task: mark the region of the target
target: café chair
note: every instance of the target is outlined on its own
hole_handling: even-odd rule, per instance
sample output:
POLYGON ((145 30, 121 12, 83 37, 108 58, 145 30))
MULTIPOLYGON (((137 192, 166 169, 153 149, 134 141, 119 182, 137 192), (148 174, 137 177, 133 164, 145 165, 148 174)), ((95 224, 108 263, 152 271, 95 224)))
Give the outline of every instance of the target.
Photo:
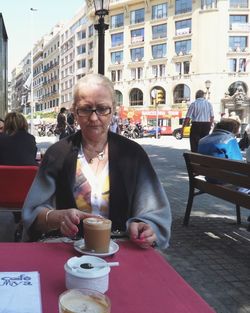
POLYGON ((21 234, 22 226, 21 217, 21 213, 24 201, 33 181, 38 169, 38 166, 20 166, 4 165, 0 165, 0 212, 13 212, 15 219, 15 221, 18 225, 15 234, 15 241, 19 241, 21 234))
POLYGON ((32 183, 37 172, 38 168, 37 166, 20 166, 4 165, 0 165, 0 211, 21 212, 24 201, 32 183))

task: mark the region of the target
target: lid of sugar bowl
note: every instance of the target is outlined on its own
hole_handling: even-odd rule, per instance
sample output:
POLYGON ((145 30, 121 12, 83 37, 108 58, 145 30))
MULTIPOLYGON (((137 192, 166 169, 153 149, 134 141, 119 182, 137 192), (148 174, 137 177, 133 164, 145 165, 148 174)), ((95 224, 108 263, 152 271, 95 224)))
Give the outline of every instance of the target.
POLYGON ((75 276, 83 278, 95 278, 103 276, 109 273, 110 272, 110 268, 105 260, 102 259, 94 256, 83 256, 79 257, 73 257, 71 258, 65 263, 64 268, 66 272, 75 276))

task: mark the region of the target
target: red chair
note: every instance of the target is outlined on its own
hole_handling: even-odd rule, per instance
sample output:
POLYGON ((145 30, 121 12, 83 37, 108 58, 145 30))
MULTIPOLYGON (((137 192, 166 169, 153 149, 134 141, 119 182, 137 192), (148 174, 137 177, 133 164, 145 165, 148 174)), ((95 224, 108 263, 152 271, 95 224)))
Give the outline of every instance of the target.
POLYGON ((4 165, 0 165, 0 211, 21 212, 23 205, 24 201, 33 181, 39 167, 33 166, 20 166, 4 165))

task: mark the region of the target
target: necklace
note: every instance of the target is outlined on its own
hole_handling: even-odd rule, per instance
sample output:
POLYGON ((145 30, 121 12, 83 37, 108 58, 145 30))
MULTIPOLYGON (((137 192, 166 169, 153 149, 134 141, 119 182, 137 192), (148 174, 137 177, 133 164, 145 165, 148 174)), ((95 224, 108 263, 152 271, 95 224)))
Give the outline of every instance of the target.
POLYGON ((105 154, 105 150, 104 150, 102 151, 101 152, 97 154, 98 155, 94 157, 89 159, 88 163, 91 163, 89 164, 93 163, 95 158, 99 159, 97 160, 100 161, 104 160, 105 154))
POLYGON ((92 164, 96 158, 97 160, 98 158, 98 163, 103 160, 105 159, 105 151, 107 143, 107 141, 104 145, 103 150, 101 152, 95 151, 97 153, 96 155, 92 157, 88 157, 87 153, 86 152, 90 152, 89 150, 85 148, 85 156, 89 164, 92 164))

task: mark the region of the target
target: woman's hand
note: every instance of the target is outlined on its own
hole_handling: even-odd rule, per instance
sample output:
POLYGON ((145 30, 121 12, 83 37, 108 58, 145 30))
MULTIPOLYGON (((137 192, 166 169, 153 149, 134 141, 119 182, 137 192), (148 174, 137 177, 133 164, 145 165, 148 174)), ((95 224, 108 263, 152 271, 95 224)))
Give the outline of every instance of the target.
POLYGON ((128 229, 131 242, 132 241, 139 246, 143 248, 148 248, 154 244, 157 238, 152 227, 150 225, 143 222, 130 222, 128 229))
POLYGON ((49 228, 53 228, 60 229, 60 232, 65 236, 69 237, 73 237, 77 234, 78 230, 78 226, 81 220, 88 217, 94 217, 95 215, 82 212, 77 209, 73 208, 69 208, 71 209, 57 210, 53 210, 49 216, 48 225, 49 228))

